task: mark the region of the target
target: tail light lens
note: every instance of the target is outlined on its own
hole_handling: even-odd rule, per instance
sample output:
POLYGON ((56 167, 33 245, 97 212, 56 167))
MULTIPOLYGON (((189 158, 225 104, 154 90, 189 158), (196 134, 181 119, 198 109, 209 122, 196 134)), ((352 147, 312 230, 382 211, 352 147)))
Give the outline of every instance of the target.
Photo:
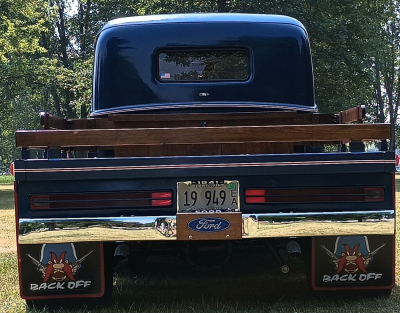
POLYGON ((30 209, 57 209, 80 208, 85 208, 89 209, 114 207, 119 208, 135 208, 158 207, 170 207, 172 204, 172 191, 153 191, 148 192, 129 192, 107 193, 74 194, 61 194, 39 195, 30 195, 30 209))
POLYGON ((172 202, 171 196, 171 192, 155 192, 153 193, 152 194, 152 206, 171 206, 172 202))
POLYGON ((245 189, 245 202, 248 204, 276 203, 320 202, 380 202, 384 201, 384 187, 359 187, 337 188, 333 187, 331 188, 310 188, 304 189, 300 188, 282 189, 271 189, 267 188, 249 189, 245 189))
POLYGON ((50 196, 46 195, 33 195, 35 196, 30 196, 30 205, 31 209, 50 209, 50 196))
POLYGON ((265 201, 265 189, 246 189, 245 193, 246 197, 246 203, 264 203, 265 201))
POLYGON ((377 201, 379 202, 384 201, 384 188, 377 187, 379 188, 364 188, 365 194, 365 201, 377 201))

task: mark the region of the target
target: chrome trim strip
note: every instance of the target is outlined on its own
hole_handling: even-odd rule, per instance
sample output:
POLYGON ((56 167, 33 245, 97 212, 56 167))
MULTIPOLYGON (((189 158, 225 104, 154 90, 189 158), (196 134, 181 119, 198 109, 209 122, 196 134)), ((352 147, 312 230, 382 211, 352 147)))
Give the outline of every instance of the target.
MULTIPOLYGON (((274 109, 296 111, 312 112, 314 113, 318 111, 316 104, 312 107, 298 105, 282 104, 275 104, 246 102, 236 103, 229 102, 227 103, 221 102, 205 103, 185 102, 187 103, 154 104, 150 104, 140 105, 125 107, 120 107, 105 109, 94 110, 90 113, 90 117, 93 117, 108 114, 114 114, 130 112, 147 111, 158 110, 163 109, 202 108, 219 108, 223 107, 234 108, 251 108, 274 109)), ((238 83, 234 82, 230 84, 238 83)))
POLYGON ((311 213, 296 213, 243 215, 244 227, 244 231, 243 238, 284 237, 306 237, 329 236, 362 235, 394 235, 395 231, 395 210, 386 210, 384 211, 365 211, 345 212, 311 213))
POLYGON ((38 172, 42 173, 49 172, 63 172, 104 171, 148 170, 175 169, 200 168, 234 167, 264 167, 287 166, 301 166, 332 165, 366 164, 394 164, 396 160, 347 160, 343 161, 316 161, 294 162, 271 162, 253 163, 255 162, 247 163, 220 163, 198 164, 188 164, 166 165, 148 165, 126 166, 102 167, 91 167, 57 168, 52 168, 14 169, 14 173, 33 173, 38 172))
MULTIPOLYGON (((18 244, 34 244, 99 241, 164 240, 176 240, 176 215, 173 216, 141 217, 136 216, 124 217, 80 218, 70 219, 66 218, 32 219, 19 219, 19 229, 18 244)), ((380 211, 334 212, 324 213, 284 213, 262 214, 242 214, 242 238, 297 237, 363 235, 394 235, 395 229, 395 210, 390 210, 380 211)))

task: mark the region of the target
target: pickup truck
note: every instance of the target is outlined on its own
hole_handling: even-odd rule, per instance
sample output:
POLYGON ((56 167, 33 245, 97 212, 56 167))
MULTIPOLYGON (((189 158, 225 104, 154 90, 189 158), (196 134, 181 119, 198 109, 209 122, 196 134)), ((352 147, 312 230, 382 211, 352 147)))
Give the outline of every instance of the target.
POLYGON ((387 149, 391 125, 363 123, 365 108, 361 106, 337 113, 318 113, 314 98, 314 82, 309 40, 304 26, 298 20, 285 16, 231 13, 213 14, 198 13, 127 17, 108 22, 97 35, 94 63, 91 116, 83 119, 66 119, 45 113, 41 115, 42 130, 21 130, 16 132, 16 144, 21 150, 21 158, 14 162, 17 239, 20 291, 22 298, 33 301, 56 298, 103 297, 110 294, 113 284, 113 268, 116 260, 127 258, 131 266, 138 266, 150 255, 163 247, 178 251, 195 267, 208 270, 224 266, 237 245, 257 242, 269 250, 283 273, 289 273, 291 256, 303 254, 311 288, 315 290, 356 290, 367 289, 390 292, 395 282, 395 194, 394 189, 395 155, 387 149), (365 142, 372 142, 380 151, 366 152, 365 142), (42 158, 35 158, 32 149, 40 149, 42 158))

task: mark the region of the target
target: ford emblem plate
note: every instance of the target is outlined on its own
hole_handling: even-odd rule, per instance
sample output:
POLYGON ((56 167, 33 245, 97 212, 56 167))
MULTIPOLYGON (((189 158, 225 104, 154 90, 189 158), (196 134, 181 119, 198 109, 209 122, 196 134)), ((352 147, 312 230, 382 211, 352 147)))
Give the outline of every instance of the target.
POLYGON ((201 217, 203 218, 198 218, 190 221, 188 224, 188 228, 194 231, 208 233, 223 231, 229 228, 231 224, 230 223, 229 221, 222 218, 212 217, 201 217))

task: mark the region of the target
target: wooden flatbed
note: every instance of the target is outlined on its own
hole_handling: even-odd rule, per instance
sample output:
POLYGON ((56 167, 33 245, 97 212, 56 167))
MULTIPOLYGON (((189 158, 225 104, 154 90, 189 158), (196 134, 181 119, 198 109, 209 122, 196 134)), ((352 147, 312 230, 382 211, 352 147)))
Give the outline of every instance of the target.
POLYGON ((21 130, 16 133, 16 145, 24 149, 33 148, 70 150, 112 150, 115 156, 155 156, 188 155, 227 155, 269 153, 284 153, 307 152, 307 147, 318 147, 324 144, 342 145, 348 143, 390 139, 390 124, 361 124, 366 112, 362 106, 335 114, 328 114, 285 112, 195 114, 180 114, 112 115, 102 118, 76 119, 65 119, 43 114, 41 120, 44 130, 21 130))

